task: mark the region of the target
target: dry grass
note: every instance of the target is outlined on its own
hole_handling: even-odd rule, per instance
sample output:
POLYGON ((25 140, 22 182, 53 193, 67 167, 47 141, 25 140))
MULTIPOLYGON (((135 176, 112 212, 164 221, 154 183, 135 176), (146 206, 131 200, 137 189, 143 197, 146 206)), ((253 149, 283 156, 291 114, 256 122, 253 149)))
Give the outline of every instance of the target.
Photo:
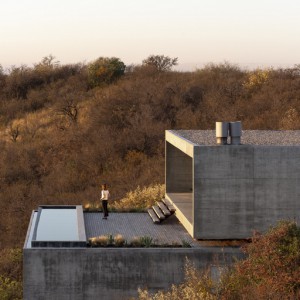
POLYGON ((107 246, 109 243, 109 238, 108 236, 100 235, 102 236, 94 237, 90 238, 89 241, 92 246, 107 246))
POLYGON ((114 238, 114 243, 117 247, 121 247, 124 246, 125 242, 125 240, 121 234, 117 234, 114 238))
POLYGON ((245 245, 249 243, 249 240, 241 239, 243 240, 198 240, 197 243, 198 243, 202 246, 209 247, 240 247, 245 245))
POLYGON ((143 211, 155 204, 156 201, 160 201, 165 195, 165 185, 161 184, 155 184, 142 188, 138 186, 135 190, 127 193, 126 196, 119 201, 116 201, 112 206, 113 209, 124 211, 129 210, 136 210, 143 211))

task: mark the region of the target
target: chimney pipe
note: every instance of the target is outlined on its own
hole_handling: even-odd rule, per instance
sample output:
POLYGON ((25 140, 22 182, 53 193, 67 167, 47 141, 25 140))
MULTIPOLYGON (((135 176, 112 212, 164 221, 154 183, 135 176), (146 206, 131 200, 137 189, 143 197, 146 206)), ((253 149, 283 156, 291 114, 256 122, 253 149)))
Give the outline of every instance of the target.
POLYGON ((241 144, 242 126, 240 121, 235 121, 237 122, 230 122, 229 125, 229 134, 231 137, 231 145, 239 145, 241 144))
POLYGON ((229 123, 227 122, 216 122, 216 134, 217 144, 220 145, 227 145, 227 140, 229 127, 229 123))

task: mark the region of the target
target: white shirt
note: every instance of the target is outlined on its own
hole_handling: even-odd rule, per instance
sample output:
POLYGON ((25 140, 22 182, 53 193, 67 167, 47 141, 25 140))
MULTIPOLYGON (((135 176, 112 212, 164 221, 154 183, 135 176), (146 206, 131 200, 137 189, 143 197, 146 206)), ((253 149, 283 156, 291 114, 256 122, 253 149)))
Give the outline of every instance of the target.
POLYGON ((108 200, 108 199, 110 195, 108 190, 102 190, 101 193, 101 200, 108 200))

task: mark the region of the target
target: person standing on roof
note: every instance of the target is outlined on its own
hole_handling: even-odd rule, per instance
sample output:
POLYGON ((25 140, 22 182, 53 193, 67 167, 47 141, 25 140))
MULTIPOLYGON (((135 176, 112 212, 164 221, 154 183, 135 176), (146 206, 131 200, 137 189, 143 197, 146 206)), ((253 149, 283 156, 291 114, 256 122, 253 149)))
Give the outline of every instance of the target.
POLYGON ((110 194, 106 184, 102 184, 101 197, 103 212, 104 214, 103 219, 107 219, 108 215, 108 200, 110 196, 110 194))

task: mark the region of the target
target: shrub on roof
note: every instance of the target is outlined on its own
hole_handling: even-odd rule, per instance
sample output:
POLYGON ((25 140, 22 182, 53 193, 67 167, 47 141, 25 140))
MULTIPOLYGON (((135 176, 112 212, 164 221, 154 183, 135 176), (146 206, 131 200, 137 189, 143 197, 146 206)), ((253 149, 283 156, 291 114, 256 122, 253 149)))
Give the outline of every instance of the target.
POLYGON ((112 204, 112 208, 118 210, 126 211, 127 210, 138 210, 143 211, 155 204, 156 201, 160 201, 165 195, 165 184, 155 184, 142 188, 139 186, 133 191, 128 192, 125 197, 120 200, 112 204))

